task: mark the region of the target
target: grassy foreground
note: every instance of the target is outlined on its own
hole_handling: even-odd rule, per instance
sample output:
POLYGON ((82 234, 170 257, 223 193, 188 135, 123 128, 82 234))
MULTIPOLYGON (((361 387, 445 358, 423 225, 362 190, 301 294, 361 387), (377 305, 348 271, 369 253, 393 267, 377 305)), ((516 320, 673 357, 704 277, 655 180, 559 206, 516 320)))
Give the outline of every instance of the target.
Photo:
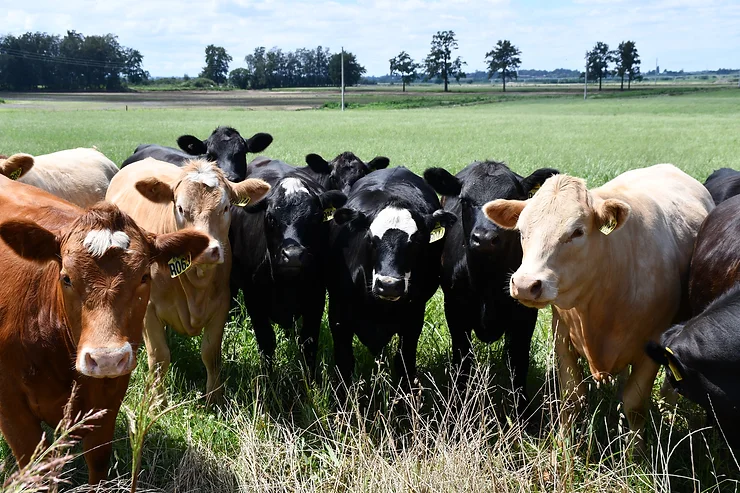
MULTIPOLYGON (((387 370, 391 348, 379 364, 357 343, 357 378, 365 381, 346 409, 336 409, 329 385, 332 374, 331 336, 324 325, 320 342, 321 380, 309 386, 304 379, 295 342, 281 331, 274 373, 265 376, 248 319, 237 312, 227 328, 223 349, 226 404, 216 411, 207 411, 201 398, 206 376, 199 355, 199 338, 186 340, 174 334, 169 337, 173 363, 167 381, 170 404, 182 404, 155 424, 145 443, 139 488, 160 491, 245 491, 340 490, 367 491, 736 491, 740 475, 736 461, 713 432, 696 432, 704 423, 697 408, 682 400, 677 414, 661 413, 655 404, 648 427, 649 458, 631 461, 622 442, 617 389, 591 389, 585 427, 573 444, 558 444, 552 429, 558 408, 548 310, 542 310, 533 344, 529 388, 536 408, 525 427, 518 426, 510 404, 508 373, 499 344, 476 347, 478 371, 461 413, 452 414, 447 405, 449 341, 441 296, 439 292, 430 303, 418 355, 423 391, 406 405, 410 413, 403 419, 390 405, 395 395, 387 370)), ((205 138, 217 124, 233 125, 245 135, 259 131, 270 132, 276 139, 266 154, 300 165, 306 153, 317 152, 328 158, 348 149, 367 159, 380 154, 419 173, 429 166, 443 166, 454 172, 476 159, 501 159, 522 175, 545 165, 586 179, 594 187, 628 169, 670 161, 702 181, 716 167, 740 167, 740 90, 729 90, 645 98, 582 100, 560 99, 519 99, 493 104, 433 109, 294 112, 186 109, 88 110, 77 104, 73 110, 0 108, 0 153, 26 152, 40 154, 66 148, 95 145, 118 164, 140 143, 151 142, 173 145, 177 136, 188 132, 205 138)), ((120 415, 109 487, 128 489, 131 457, 125 416, 120 415)), ((141 398, 147 363, 142 351, 125 404, 133 408, 141 398)), ((73 486, 86 481, 85 463, 78 458, 68 472, 73 486)), ((15 465, 6 444, 0 440, 0 460, 8 473, 15 465)))

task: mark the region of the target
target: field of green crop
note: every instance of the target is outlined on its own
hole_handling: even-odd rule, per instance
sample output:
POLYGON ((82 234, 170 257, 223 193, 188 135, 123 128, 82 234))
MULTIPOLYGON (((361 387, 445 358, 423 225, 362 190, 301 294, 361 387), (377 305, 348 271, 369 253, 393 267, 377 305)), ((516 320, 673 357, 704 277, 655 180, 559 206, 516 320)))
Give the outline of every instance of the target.
MULTIPOLYGON (((331 392, 332 366, 331 336, 324 325, 320 342, 321 379, 309 385, 303 377, 296 342, 280 329, 276 366, 269 375, 262 366, 248 319, 236 312, 227 328, 223 349, 226 404, 212 411, 204 405, 205 372, 199 357, 199 340, 169 335, 173 363, 166 382, 170 404, 180 404, 153 425, 144 444, 140 489, 175 491, 291 491, 295 490, 412 491, 678 491, 737 490, 740 468, 716 433, 695 431, 704 425, 701 411, 682 400, 675 415, 654 405, 647 433, 648 457, 631 457, 621 438, 617 388, 592 388, 583 431, 572 444, 559 442, 551 426, 558 406, 547 310, 541 311, 533 346, 529 388, 537 408, 524 426, 519 426, 509 403, 508 370, 502 356, 502 344, 476 345, 477 373, 463 409, 453 416, 446 403, 449 361, 449 340, 440 292, 430 302, 418 357, 422 392, 407 403, 407 413, 399 413, 390 405, 395 396, 387 369, 392 347, 378 364, 357 342, 356 379, 365 381, 346 408, 338 409, 331 392)), ((0 106, 0 153, 40 154, 78 146, 96 146, 118 164, 140 143, 175 145, 176 137, 187 132, 206 138, 217 125, 234 125, 243 135, 269 131, 275 139, 265 154, 300 166, 306 153, 319 153, 328 158, 348 149, 367 160, 376 155, 389 156, 392 166, 406 166, 419 173, 429 166, 442 166, 454 172, 476 159, 502 160, 522 175, 545 166, 586 178, 590 186, 599 185, 626 170, 662 162, 672 162, 702 182, 716 167, 740 168, 740 89, 727 89, 683 94, 584 100, 576 97, 517 98, 498 103, 439 108, 282 111, 250 111, 243 109, 101 109, 81 103, 23 107, 4 95, 9 104, 0 106)), ((129 489, 132 456, 126 416, 121 412, 111 467, 111 488, 129 489)), ((125 404, 135 408, 143 394, 147 359, 141 355, 125 404)), ((86 481, 85 464, 79 457, 68 466, 72 486, 86 481)), ((0 439, 1 481, 15 466, 8 448, 0 439)))

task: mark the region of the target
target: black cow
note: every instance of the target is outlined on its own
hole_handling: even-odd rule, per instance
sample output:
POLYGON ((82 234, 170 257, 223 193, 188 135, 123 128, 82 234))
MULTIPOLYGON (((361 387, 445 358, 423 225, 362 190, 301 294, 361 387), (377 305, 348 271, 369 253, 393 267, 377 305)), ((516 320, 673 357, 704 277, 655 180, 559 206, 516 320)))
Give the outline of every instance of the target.
POLYGON ((514 387, 521 392, 523 398, 518 401, 522 411, 527 402, 526 381, 528 371, 530 345, 537 318, 537 309, 524 307, 508 294, 509 277, 521 263, 522 251, 518 232, 501 229, 486 218, 481 209, 488 201, 499 199, 513 199, 524 200, 548 178, 559 171, 548 168, 539 169, 526 178, 519 176, 502 163, 486 161, 472 163, 454 176, 442 168, 429 168, 424 174, 425 179, 444 199, 444 209, 458 217, 459 221, 449 229, 443 256, 441 282, 445 297, 445 313, 451 336, 454 367, 459 368, 458 387, 461 392, 466 388, 472 358, 471 331, 483 342, 491 343, 506 335, 505 343, 512 370, 514 387))
POLYGON ((291 330, 296 320, 303 318, 299 340, 309 371, 314 372, 320 324, 326 300, 325 269, 331 213, 346 202, 346 196, 338 191, 327 191, 312 180, 288 165, 282 166, 278 163, 271 166, 262 166, 249 178, 258 176, 271 184, 272 188, 265 199, 243 208, 232 206, 232 219, 229 237, 233 253, 231 280, 232 296, 236 296, 239 289, 243 290, 246 309, 251 319, 258 345, 268 364, 272 362, 276 343, 271 321, 291 330))
POLYGON ((339 190, 348 194, 352 185, 361 178, 374 171, 387 168, 390 163, 388 157, 378 156, 366 164, 351 152, 344 152, 328 162, 318 154, 308 154, 305 159, 307 164, 307 170, 314 179, 328 190, 339 190))
POLYGON ((729 168, 720 168, 712 173, 707 179, 704 184, 710 193, 716 205, 734 196, 740 194, 740 172, 729 168))
POLYGON ((137 161, 150 157, 180 166, 195 156, 205 158, 211 161, 215 161, 224 172, 228 180, 236 182, 242 181, 246 178, 247 172, 246 154, 261 152, 270 145, 273 139, 270 134, 258 133, 245 140, 238 131, 230 127, 220 126, 214 130, 209 138, 203 141, 192 135, 183 135, 176 140, 182 150, 155 144, 143 144, 138 146, 133 154, 122 163, 122 167, 137 161))
MULTIPOLYGON (((454 215, 443 210, 433 189, 419 176, 402 167, 376 171, 357 181, 352 188, 345 207, 336 211, 330 239, 329 300, 329 320, 334 342, 335 363, 344 384, 349 385, 354 365, 352 343, 354 334, 376 357, 396 333, 400 335, 400 346, 395 363, 398 373, 407 377, 403 381, 408 390, 416 372, 416 351, 424 320, 426 303, 438 288, 440 263, 444 240, 440 235, 442 227, 447 228, 456 220, 454 215)), ((340 400, 345 390, 339 385, 340 400)))
POLYGON ((740 447, 740 387, 737 383, 737 377, 740 372, 740 284, 735 284, 730 289, 710 304, 702 313, 683 324, 674 326, 661 335, 660 344, 650 340, 646 347, 647 354, 659 364, 667 367, 666 375, 668 380, 678 393, 702 406, 711 420, 716 420, 731 447, 740 447))

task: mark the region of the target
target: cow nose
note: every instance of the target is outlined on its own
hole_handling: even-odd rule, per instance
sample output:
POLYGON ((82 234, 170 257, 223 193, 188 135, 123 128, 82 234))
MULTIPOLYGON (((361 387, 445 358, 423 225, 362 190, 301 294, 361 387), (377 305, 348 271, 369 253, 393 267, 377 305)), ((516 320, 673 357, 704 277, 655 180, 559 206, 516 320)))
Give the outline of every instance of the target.
POLYGON ((209 247, 206 254, 211 261, 215 263, 223 263, 222 252, 220 246, 216 245, 216 246, 209 247))
POLYGON ((471 248, 478 250, 485 250, 493 248, 498 242, 498 235, 495 230, 475 228, 471 235, 471 248))
POLYGON ((541 297, 543 290, 543 284, 542 280, 536 279, 520 279, 518 280, 512 277, 511 284, 511 295, 515 298, 521 300, 537 301, 541 297))
POLYGON ((377 276, 374 283, 373 290, 376 296, 386 300, 395 301, 405 294, 406 283, 404 279, 388 276, 377 276))
POLYGON ((282 249, 281 254, 281 262, 283 266, 288 267, 301 267, 305 250, 303 247, 293 245, 282 249))
POLYGON ((127 341, 123 346, 116 348, 82 348, 79 355, 77 367, 78 371, 84 375, 97 378, 111 377, 116 377, 124 375, 131 372, 135 366, 135 360, 131 346, 127 341))

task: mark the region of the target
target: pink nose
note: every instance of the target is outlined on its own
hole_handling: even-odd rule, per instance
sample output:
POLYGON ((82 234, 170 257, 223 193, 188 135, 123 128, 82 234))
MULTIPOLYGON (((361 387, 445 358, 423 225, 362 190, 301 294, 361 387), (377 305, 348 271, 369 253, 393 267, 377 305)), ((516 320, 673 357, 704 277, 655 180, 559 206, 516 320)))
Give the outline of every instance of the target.
POLYGON ((208 258, 214 262, 219 262, 221 259, 221 250, 219 246, 212 246, 214 247, 210 247, 207 251, 208 258))
POLYGON ((77 361, 77 370, 84 375, 97 378, 109 378, 118 377, 130 373, 134 368, 136 364, 131 345, 127 342, 124 345, 117 348, 81 348, 77 361))
POLYGON ((516 280, 512 276, 511 285, 511 296, 517 299, 528 301, 536 301, 541 297, 543 289, 543 283, 541 280, 533 279, 524 279, 516 280))

